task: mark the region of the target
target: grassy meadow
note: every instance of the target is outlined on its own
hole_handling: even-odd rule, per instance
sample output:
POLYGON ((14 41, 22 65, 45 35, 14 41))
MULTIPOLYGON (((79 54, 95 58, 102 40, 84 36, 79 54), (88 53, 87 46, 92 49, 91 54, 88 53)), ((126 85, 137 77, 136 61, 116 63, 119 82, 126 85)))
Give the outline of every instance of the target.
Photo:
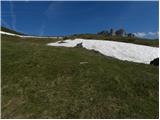
MULTIPOLYGON (((2 77, 1 81, 2 97, 2 118, 91 118, 133 118, 158 118, 159 110, 158 89, 159 91, 159 69, 155 66, 124 61, 104 56, 98 53, 81 48, 74 48, 58 47, 46 46, 46 43, 58 41, 58 39, 50 39, 22 38, 4 35, 1 35, 1 53, 2 59, 1 66, 2 68, 1 73, 2 77), (88 62, 85 64, 80 64, 80 62, 88 62)), ((155 43, 150 42, 149 44, 154 44, 155 47, 155 43)))

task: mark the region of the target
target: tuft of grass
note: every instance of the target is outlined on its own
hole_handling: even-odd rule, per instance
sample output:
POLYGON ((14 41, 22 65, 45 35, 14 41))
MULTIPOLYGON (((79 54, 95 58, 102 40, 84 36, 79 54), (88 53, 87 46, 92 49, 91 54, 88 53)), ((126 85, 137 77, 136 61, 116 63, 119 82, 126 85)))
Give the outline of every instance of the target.
POLYGON ((74 48, 56 47, 46 46, 46 42, 58 41, 58 39, 46 39, 46 41, 42 39, 31 39, 29 38, 25 39, 3 35, 2 36, 2 60, 1 64, 2 70, 2 118, 75 118, 106 118, 158 118, 159 109, 158 92, 159 74, 158 67, 150 65, 134 63, 132 62, 122 61, 109 57, 107 57, 93 51, 86 50, 82 48, 74 48), (80 64, 80 62, 87 62, 87 64, 80 64))

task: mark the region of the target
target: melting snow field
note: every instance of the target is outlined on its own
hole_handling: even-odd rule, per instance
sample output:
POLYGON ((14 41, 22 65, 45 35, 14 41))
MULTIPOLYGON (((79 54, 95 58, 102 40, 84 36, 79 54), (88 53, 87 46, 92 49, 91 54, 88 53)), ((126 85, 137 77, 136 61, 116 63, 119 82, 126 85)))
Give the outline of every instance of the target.
POLYGON ((45 37, 37 36, 33 36, 21 35, 10 33, 2 31, 0 31, 1 34, 7 34, 5 35, 15 36, 23 38, 62 38, 60 37, 45 37))
POLYGON ((73 40, 66 40, 62 42, 50 43, 46 44, 49 46, 57 46, 72 47, 76 47, 77 44, 82 43, 82 46, 87 49, 89 50, 93 50, 97 51, 106 56, 108 56, 116 58, 121 60, 125 60, 134 62, 141 63, 149 64, 150 62, 151 61, 159 56, 158 51, 159 53, 159 48, 155 47, 151 47, 142 45, 138 45, 130 43, 118 42, 111 41, 97 40, 78 39, 77 39, 73 40))

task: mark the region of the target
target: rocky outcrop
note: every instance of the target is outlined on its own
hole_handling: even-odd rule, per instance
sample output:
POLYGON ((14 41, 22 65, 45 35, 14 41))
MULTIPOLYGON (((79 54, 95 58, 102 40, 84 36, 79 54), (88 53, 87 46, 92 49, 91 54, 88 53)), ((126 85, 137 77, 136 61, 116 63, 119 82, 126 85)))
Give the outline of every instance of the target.
POLYGON ((153 60, 149 63, 152 65, 159 66, 159 58, 157 58, 153 60))
POLYGON ((78 47, 82 48, 83 47, 82 43, 80 43, 75 46, 78 47))
POLYGON ((110 34, 111 36, 115 36, 115 31, 112 27, 110 30, 110 34))

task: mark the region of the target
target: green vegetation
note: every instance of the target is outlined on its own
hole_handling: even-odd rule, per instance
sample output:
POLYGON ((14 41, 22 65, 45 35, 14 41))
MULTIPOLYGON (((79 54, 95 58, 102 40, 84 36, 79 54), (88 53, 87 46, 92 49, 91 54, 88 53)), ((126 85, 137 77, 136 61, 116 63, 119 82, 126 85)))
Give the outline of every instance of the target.
POLYGON ((98 53, 81 48, 74 48, 56 47, 46 46, 46 42, 54 42, 58 39, 37 39, 23 38, 2 35, 2 93, 2 118, 158 118, 159 110, 158 91, 159 77, 158 67, 130 62, 118 60, 110 57, 106 57, 98 53), (89 62, 85 64, 80 64, 80 62, 89 62))
POLYGON ((120 42, 124 42, 137 44, 150 46, 157 47, 159 46, 159 40, 152 40, 146 39, 148 40, 134 37, 129 37, 113 36, 102 35, 94 34, 77 34, 73 35, 64 37, 64 39, 74 39, 78 38, 89 39, 106 40, 116 41, 120 42))
POLYGON ((7 32, 20 35, 25 35, 22 33, 18 32, 14 30, 12 30, 8 28, 1 26, 1 31, 7 32))

